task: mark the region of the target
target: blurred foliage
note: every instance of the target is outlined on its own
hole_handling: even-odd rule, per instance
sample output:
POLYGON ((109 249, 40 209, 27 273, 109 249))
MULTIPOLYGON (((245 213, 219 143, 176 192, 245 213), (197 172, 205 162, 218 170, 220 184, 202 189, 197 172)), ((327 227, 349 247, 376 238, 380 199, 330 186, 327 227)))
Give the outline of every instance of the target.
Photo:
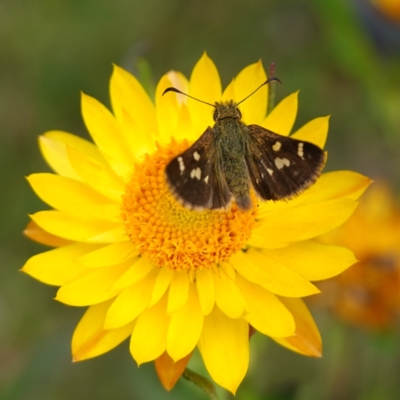
MULTIPOLYGON (((400 189, 399 137, 400 127, 400 26, 380 11, 378 0, 372 5, 366 0, 270 0, 222 0, 218 1, 174 0, 52 0, 1 0, 0 5, 0 171, 3 187, 0 199, 1 220, 0 241, 0 398, 9 400, 150 399, 201 399, 203 394, 186 382, 180 382, 171 393, 166 393, 158 382, 152 364, 137 368, 128 352, 126 343, 110 354, 79 364, 71 364, 69 344, 73 330, 83 311, 61 305, 51 300, 56 288, 46 287, 17 272, 27 258, 44 249, 22 237, 21 232, 28 220, 27 213, 42 209, 43 205, 31 191, 22 176, 49 169, 39 155, 37 136, 48 129, 61 129, 88 137, 80 116, 79 93, 81 89, 109 105, 108 84, 113 62, 138 75, 150 92, 163 73, 170 69, 176 69, 188 74, 205 49, 217 65, 224 85, 245 66, 261 58, 266 68, 275 61, 276 74, 284 83, 277 91, 277 100, 301 88, 298 126, 317 116, 332 114, 328 145, 329 155, 328 169, 353 169, 374 178, 385 178, 396 190, 400 189)), ((317 318, 324 340, 324 356, 321 360, 307 359, 280 348, 259 335, 252 338, 252 361, 250 372, 238 392, 237 397, 244 400, 348 400, 391 400, 400 398, 399 372, 400 368, 399 332, 380 337, 342 325, 329 315, 321 313, 317 318)), ((197 371, 201 368, 199 358, 190 363, 197 371)))

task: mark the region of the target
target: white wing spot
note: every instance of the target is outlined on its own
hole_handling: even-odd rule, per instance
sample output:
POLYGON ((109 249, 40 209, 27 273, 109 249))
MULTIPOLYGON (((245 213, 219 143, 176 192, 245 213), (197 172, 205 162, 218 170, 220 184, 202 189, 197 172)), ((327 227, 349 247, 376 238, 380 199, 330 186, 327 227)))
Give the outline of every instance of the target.
POLYGON ((304 153, 303 149, 304 143, 299 143, 298 146, 298 151, 297 153, 300 158, 304 159, 304 153))
POLYGON ((197 161, 201 160, 200 159, 200 155, 196 150, 193 154, 193 158, 197 161))
POLYGON ((274 171, 271 169, 267 168, 267 172, 268 172, 270 176, 272 176, 274 171))
POLYGON ((199 181, 201 178, 201 170, 198 166, 198 168, 192 170, 190 175, 192 179, 195 178, 197 178, 199 181))
POLYGON ((209 176, 207 175, 204 179, 205 183, 208 184, 209 176))
POLYGON ((278 151, 279 151, 281 147, 281 144, 278 140, 272 147, 273 150, 277 152, 278 151))
POLYGON ((285 166, 290 166, 290 161, 286 158, 280 159, 282 158, 277 157, 274 161, 276 166, 278 169, 282 169, 285 166))
POLYGON ((184 164, 183 159, 182 157, 178 157, 177 160, 179 164, 179 169, 181 172, 182 174, 185 169, 185 168, 184 164))

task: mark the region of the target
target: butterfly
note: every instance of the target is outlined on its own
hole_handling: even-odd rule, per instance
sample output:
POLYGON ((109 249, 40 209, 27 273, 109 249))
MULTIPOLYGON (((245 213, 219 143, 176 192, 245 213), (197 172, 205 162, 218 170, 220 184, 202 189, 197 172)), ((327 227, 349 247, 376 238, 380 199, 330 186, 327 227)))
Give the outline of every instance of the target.
POLYGON ((213 119, 215 123, 213 127, 208 127, 198 140, 186 150, 171 160, 166 167, 165 172, 167 183, 175 198, 187 208, 200 211, 206 209, 226 209, 234 199, 239 209, 245 211, 251 209, 253 205, 250 193, 252 188, 261 200, 280 200, 289 199, 299 194, 313 184, 320 174, 325 161, 325 152, 313 143, 280 135, 258 125, 245 125, 238 105, 248 98, 264 85, 274 81, 280 82, 278 78, 270 78, 244 99, 237 103, 233 101, 211 104, 188 95, 173 87, 167 88, 162 95, 170 91, 182 94, 214 107, 213 119))

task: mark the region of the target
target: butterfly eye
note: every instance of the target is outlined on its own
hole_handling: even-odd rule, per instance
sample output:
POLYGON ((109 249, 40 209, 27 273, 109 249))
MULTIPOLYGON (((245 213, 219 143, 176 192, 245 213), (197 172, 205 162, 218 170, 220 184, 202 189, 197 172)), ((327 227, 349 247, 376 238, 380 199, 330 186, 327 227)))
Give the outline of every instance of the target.
POLYGON ((236 111, 239 118, 242 118, 242 114, 239 108, 236 108, 236 111))
POLYGON ((213 114, 213 119, 215 122, 218 118, 219 114, 217 109, 216 109, 213 114))

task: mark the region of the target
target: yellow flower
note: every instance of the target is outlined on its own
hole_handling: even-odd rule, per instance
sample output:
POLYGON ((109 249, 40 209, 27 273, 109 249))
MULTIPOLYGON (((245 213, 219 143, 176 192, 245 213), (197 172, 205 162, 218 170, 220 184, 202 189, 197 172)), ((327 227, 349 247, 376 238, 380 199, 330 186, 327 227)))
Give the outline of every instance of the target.
POLYGON ((400 315, 400 214, 399 207, 388 187, 381 183, 374 184, 363 199, 358 209, 344 225, 325 235, 321 239, 324 243, 344 245, 353 250, 359 262, 350 268, 339 277, 324 283, 324 287, 328 290, 325 297, 338 316, 351 323, 371 330, 381 330, 392 327, 400 315))
MULTIPOLYGON (((95 144, 61 131, 49 131, 39 139, 43 156, 55 172, 34 174, 27 178, 37 195, 54 209, 35 213, 25 233, 31 238, 57 248, 32 257, 22 270, 47 284, 60 286, 56 299, 70 306, 90 306, 76 328, 72 342, 73 359, 79 361, 105 353, 130 336, 130 352, 138 364, 155 360, 157 371, 165 387, 171 388, 182 372, 193 350, 198 346, 209 374, 219 384, 234 393, 246 373, 249 362, 249 331, 254 329, 303 354, 319 356, 321 352, 320 334, 301 298, 319 292, 311 282, 329 278, 341 272, 355 262, 353 254, 345 248, 317 243, 312 239, 342 224, 355 210, 358 198, 369 184, 369 179, 355 173, 343 171, 324 174, 315 185, 292 201, 264 202, 246 212, 238 210, 235 204, 225 211, 190 211, 177 203, 166 187, 164 172, 166 163, 198 138, 213 121, 210 107, 174 93, 161 97, 166 87, 173 86, 205 101, 240 100, 267 78, 260 61, 244 69, 222 94, 219 75, 212 61, 205 54, 195 66, 189 82, 180 72, 171 72, 162 77, 157 87, 154 105, 135 78, 119 67, 114 68, 110 86, 113 114, 92 97, 82 94, 82 112, 85 123, 95 144)), ((290 95, 266 116, 268 87, 264 87, 240 106, 244 122, 258 124, 283 135, 290 134, 297 112, 297 93, 290 95)), ((328 116, 312 120, 292 135, 323 146, 328 132, 328 116)))
POLYGON ((372 4, 384 15, 388 18, 396 23, 400 23, 400 4, 399 0, 371 0, 372 4))

